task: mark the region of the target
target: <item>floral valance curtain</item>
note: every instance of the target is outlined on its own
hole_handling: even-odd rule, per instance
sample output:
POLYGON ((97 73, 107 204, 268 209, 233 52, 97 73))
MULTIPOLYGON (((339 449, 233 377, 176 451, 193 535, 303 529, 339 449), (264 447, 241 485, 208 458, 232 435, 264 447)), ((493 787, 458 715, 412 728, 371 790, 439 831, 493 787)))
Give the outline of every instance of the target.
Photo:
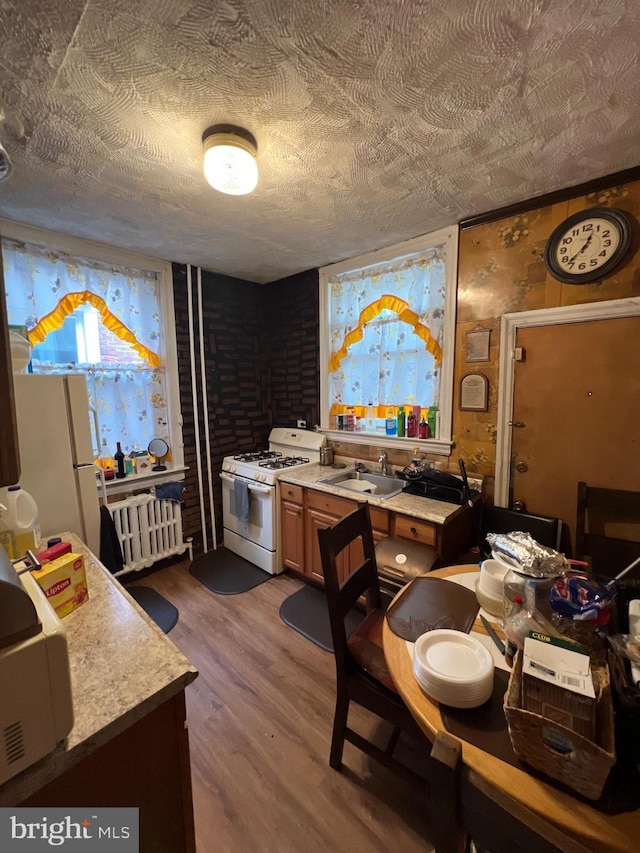
POLYGON ((425 407, 437 402, 439 365, 441 361, 445 295, 445 259, 443 249, 437 248, 417 257, 381 264, 330 277, 329 315, 331 352, 329 367, 332 395, 332 414, 340 414, 348 407, 355 407, 357 414, 364 414, 369 403, 377 407, 376 415, 383 418, 389 406, 414 405, 425 407))
POLYGON ((77 258, 36 245, 4 239, 2 244, 9 324, 27 327, 32 346, 44 341, 48 333, 61 327, 65 318, 80 305, 90 303, 99 311, 104 325, 120 338, 130 344, 151 367, 159 367, 160 319, 157 275, 153 272, 126 268, 83 258, 77 258))

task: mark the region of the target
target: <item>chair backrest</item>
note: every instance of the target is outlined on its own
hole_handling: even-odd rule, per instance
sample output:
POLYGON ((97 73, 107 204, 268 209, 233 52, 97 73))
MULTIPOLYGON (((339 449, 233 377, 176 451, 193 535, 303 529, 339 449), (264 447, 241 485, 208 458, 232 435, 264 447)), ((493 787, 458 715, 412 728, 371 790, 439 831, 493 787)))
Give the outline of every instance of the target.
MULTIPOLYGON (((369 506, 366 502, 359 505, 357 509, 330 527, 317 530, 330 619, 332 638, 339 672, 345 666, 348 655, 344 617, 361 596, 365 595, 367 611, 382 607, 375 552, 375 547, 370 516, 369 506), (342 551, 360 538, 364 558, 361 564, 341 582, 338 569, 338 558, 342 551)), ((351 554, 355 553, 355 549, 351 549, 351 554)))
MULTIPOLYGON (((610 579, 615 576, 640 555, 640 492, 588 486, 585 482, 578 482, 576 530, 576 559, 583 559, 589 556, 593 573, 597 576, 610 579)), ((640 570, 635 570, 628 577, 640 577, 640 570)))
POLYGON ((528 532, 540 544, 558 550, 560 546, 562 523, 560 519, 524 513, 500 507, 485 505, 483 510, 482 523, 482 532, 483 542, 488 533, 510 533, 516 531, 528 532))

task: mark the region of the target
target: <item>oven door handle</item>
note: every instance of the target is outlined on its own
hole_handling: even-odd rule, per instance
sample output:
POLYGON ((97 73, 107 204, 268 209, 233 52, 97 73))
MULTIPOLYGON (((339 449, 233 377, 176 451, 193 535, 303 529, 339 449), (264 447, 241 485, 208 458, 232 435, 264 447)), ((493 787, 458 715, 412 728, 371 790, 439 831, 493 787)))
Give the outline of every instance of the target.
MULTIPOLYGON (((248 486, 249 491, 267 494, 271 493, 272 487, 268 486, 263 486, 249 481, 248 486)), ((224 472, 220 472, 220 479, 231 483, 235 483, 238 478, 235 477, 224 472)))

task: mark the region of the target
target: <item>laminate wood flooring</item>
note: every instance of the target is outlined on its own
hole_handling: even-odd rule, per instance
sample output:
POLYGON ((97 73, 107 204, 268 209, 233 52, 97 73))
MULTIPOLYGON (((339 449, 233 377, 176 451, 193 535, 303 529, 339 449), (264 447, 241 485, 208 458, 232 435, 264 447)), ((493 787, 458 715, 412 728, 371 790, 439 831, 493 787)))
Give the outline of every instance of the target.
MULTIPOLYGON (((346 743, 342 773, 330 769, 328 759, 335 698, 335 659, 281 622, 278 612, 282 600, 302 586, 302 582, 283 574, 248 592, 234 596, 213 594, 189 574, 187 561, 158 570, 137 582, 151 587, 177 606, 181 617, 169 637, 201 673, 186 690, 197 845, 198 853, 344 853, 370 853, 393 850, 409 853, 432 851, 426 814, 428 791, 403 781, 352 746, 346 743)), ((352 726, 384 747, 390 733, 389 725, 355 706, 349 715, 352 726)), ((401 739, 395 754, 413 766, 419 766, 418 746, 401 739)))

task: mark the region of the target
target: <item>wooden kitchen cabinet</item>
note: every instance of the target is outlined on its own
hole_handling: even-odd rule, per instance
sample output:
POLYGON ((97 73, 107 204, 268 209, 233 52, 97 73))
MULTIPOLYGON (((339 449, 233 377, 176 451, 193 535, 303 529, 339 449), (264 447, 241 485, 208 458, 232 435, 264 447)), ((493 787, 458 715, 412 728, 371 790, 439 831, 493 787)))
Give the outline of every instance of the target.
POLYGON ((0 409, 2 413, 0 420, 0 486, 6 486, 18 483, 20 476, 20 462, 14 399, 9 332, 8 327, 1 246, 0 244, 0 409))
MULTIPOLYGON (((304 575, 318 583, 324 583, 317 534, 317 529, 329 526, 356 509, 358 502, 297 485, 282 483, 281 487, 280 504, 282 565, 304 575)), ((474 535, 471 514, 467 511, 457 513, 443 523, 432 522, 369 504, 375 543, 389 536, 419 543, 436 549, 441 565, 453 562, 472 544, 474 535)), ((340 578, 344 578, 363 561, 362 541, 358 539, 350 544, 348 552, 339 555, 338 566, 340 578)))
POLYGON ((304 573, 305 558, 304 553, 304 492, 301 487, 289 484, 282 484, 280 496, 281 552, 282 566, 304 573))

